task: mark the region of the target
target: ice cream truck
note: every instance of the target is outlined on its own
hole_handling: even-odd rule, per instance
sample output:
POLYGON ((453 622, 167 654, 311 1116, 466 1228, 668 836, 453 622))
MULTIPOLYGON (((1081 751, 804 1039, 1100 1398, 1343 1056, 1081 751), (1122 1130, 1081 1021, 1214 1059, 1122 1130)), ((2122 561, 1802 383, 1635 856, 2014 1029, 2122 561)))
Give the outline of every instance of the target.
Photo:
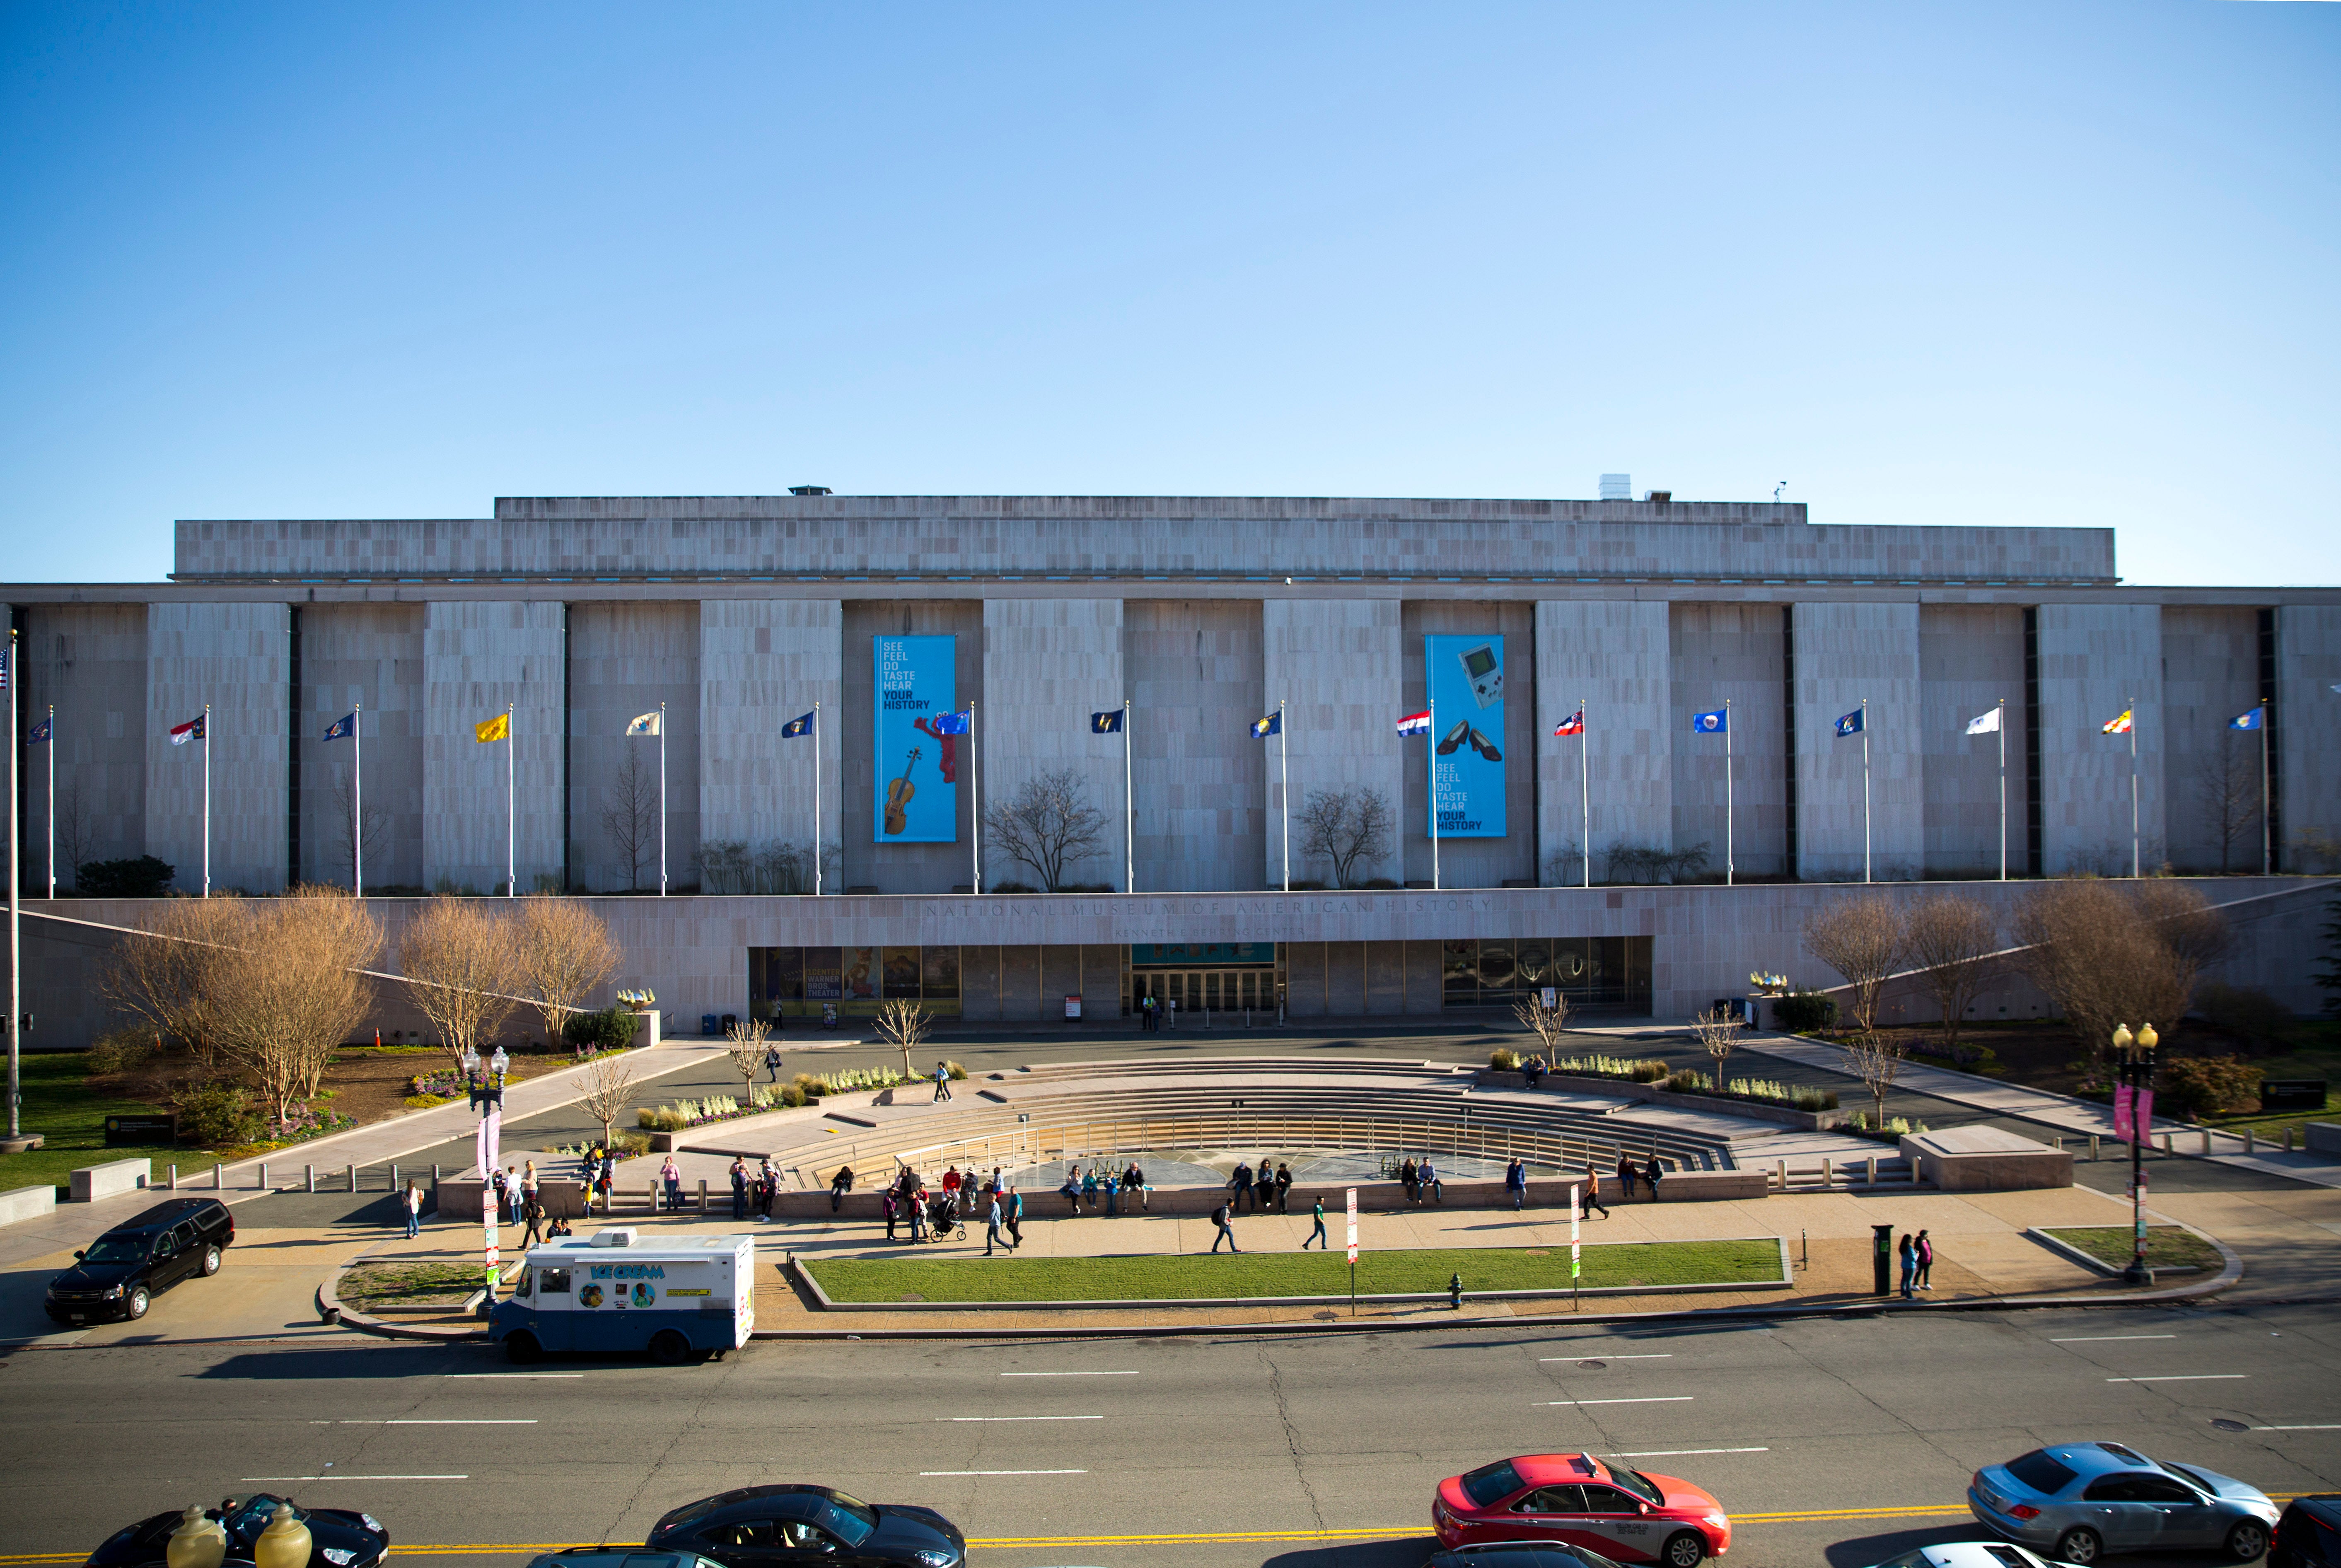
POLYGON ((528 1363, 544 1352, 646 1352, 660 1363, 677 1363, 696 1351, 722 1354, 747 1343, 753 1327, 754 1237, 747 1235, 685 1235, 644 1242, 633 1227, 617 1227, 533 1248, 509 1297, 495 1305, 490 1316, 490 1339, 503 1343, 511 1360, 528 1363))

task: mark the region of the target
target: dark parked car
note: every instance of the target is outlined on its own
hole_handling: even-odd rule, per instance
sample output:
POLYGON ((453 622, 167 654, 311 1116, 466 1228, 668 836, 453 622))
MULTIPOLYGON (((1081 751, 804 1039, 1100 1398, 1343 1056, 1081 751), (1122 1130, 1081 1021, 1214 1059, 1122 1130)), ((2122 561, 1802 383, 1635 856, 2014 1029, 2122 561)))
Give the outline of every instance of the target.
POLYGON ((624 1546, 596 1546, 563 1550, 541 1554, 531 1562, 527 1568, 722 1568, 719 1563, 688 1551, 662 1551, 624 1546))
POLYGON ((2297 1496, 2286 1507, 2277 1523, 2267 1568, 2341 1568, 2341 1494, 2324 1493, 2297 1496))
MULTIPOLYGON (((386 1555, 390 1539, 384 1527, 369 1513, 336 1509, 298 1509, 297 1517, 309 1527, 312 1538, 311 1568, 374 1568, 386 1555)), ((165 1563, 169 1539, 183 1519, 182 1512, 165 1512, 119 1531, 90 1555, 85 1568, 150 1568, 165 1563)), ((224 1499, 218 1509, 206 1511, 206 1516, 222 1522, 227 1542, 223 1568, 254 1563, 254 1544, 286 1500, 264 1493, 241 1500, 224 1499)))
POLYGON ((51 1281, 45 1302, 47 1314, 61 1324, 143 1318, 153 1295, 190 1275, 208 1277, 219 1272, 224 1250, 234 1238, 234 1218, 226 1205, 214 1198, 180 1198, 160 1203, 99 1237, 87 1250, 75 1253, 79 1263, 51 1281))
POLYGON ((739 1489, 685 1505, 661 1518, 649 1535, 650 1549, 699 1553, 730 1568, 786 1568, 817 1562, 843 1568, 958 1568, 965 1560, 965 1540, 960 1530, 933 1510, 915 1506, 867 1504, 832 1489, 811 1484, 781 1484, 739 1489))
POLYGON ((1435 1554, 1423 1568, 1622 1568, 1619 1563, 1584 1545, 1553 1540, 1549 1541, 1509 1541, 1464 1545, 1435 1554))

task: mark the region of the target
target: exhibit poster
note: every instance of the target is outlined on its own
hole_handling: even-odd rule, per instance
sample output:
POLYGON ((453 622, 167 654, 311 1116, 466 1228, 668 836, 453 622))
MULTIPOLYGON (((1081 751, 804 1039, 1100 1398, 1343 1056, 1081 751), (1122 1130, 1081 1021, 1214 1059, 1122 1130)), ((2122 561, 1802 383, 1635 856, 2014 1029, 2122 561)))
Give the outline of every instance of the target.
POLYGON ((936 719, 956 710, 954 635, 874 636, 873 643, 875 706, 873 843, 951 843, 956 841, 958 749, 966 737, 937 732, 936 719))
POLYGON ((1426 637, 1426 689, 1430 699, 1431 730, 1432 809, 1439 836, 1459 838, 1506 837, 1506 783, 1504 761, 1504 639, 1499 635, 1434 635, 1426 637))

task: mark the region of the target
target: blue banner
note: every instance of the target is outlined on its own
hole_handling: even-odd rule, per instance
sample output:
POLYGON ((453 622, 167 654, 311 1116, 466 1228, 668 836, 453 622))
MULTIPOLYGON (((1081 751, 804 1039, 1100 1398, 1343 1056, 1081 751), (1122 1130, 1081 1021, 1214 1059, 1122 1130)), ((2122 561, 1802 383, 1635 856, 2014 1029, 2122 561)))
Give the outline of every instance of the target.
POLYGON ((1440 837, 1506 837, 1504 740, 1504 639, 1500 636, 1426 636, 1426 687, 1431 702, 1430 752, 1437 831, 1440 837))
POLYGON ((948 635, 873 637, 874 686, 875 692, 873 843, 951 843, 956 840, 956 785, 962 739, 938 733, 933 718, 955 710, 955 637, 948 635))

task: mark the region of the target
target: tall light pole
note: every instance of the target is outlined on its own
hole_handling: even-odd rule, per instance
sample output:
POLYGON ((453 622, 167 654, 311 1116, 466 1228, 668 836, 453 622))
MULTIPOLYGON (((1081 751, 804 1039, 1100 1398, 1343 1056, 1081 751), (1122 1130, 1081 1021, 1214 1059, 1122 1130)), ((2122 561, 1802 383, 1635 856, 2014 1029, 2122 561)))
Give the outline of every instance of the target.
POLYGON ((2147 1229, 2142 1210, 2146 1182, 2143 1167, 2143 1151, 2151 1133, 2152 1087, 2158 1035, 2149 1022, 2134 1035, 2126 1024, 2117 1025, 2111 1038, 2116 1055, 2117 1114, 2126 1099, 2132 1152, 2130 1191, 2133 1206, 2133 1259, 2123 1276, 2126 1283, 2139 1285, 2152 1284, 2153 1275, 2147 1263, 2147 1229))

